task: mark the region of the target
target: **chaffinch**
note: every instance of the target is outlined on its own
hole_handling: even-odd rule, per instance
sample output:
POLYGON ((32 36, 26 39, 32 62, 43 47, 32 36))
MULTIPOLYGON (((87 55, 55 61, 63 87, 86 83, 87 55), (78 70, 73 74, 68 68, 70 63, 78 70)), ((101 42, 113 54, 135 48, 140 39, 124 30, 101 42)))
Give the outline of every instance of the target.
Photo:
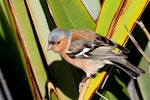
POLYGON ((98 72, 99 69, 104 67, 106 64, 113 65, 123 70, 124 71, 133 78, 136 79, 141 73, 145 73, 145 71, 133 65, 129 62, 126 60, 124 60, 128 57, 124 54, 129 52, 130 51, 126 48, 114 42, 107 38, 97 34, 94 32, 86 29, 80 30, 64 30, 56 28, 57 29, 52 30, 48 38, 48 50, 52 50, 55 52, 60 54, 66 61, 75 66, 78 68, 82 69, 86 74, 86 78, 84 81, 93 75, 98 72), (115 51, 116 48, 120 50, 120 52, 115 51))

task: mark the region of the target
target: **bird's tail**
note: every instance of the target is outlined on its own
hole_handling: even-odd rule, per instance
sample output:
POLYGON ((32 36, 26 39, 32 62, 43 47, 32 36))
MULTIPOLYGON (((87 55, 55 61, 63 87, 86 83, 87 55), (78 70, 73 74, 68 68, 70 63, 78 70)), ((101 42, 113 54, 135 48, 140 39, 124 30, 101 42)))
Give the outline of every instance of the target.
POLYGON ((114 58, 113 59, 109 59, 112 63, 113 61, 113 64, 117 67, 121 69, 133 78, 136 79, 141 73, 145 73, 145 71, 144 70, 137 67, 131 64, 131 63, 124 59, 120 59, 114 58), (124 66, 119 66, 120 64, 124 66))

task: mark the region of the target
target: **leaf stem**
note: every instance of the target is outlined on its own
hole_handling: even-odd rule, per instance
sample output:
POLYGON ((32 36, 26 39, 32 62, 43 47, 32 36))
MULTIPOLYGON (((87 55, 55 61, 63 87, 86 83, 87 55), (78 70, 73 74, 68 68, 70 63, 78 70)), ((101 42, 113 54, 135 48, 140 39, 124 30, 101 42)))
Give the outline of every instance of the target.
POLYGON ((150 34, 146 28, 145 27, 145 26, 141 20, 137 21, 135 21, 141 28, 144 32, 149 41, 150 41, 150 34))
POLYGON ((148 63, 149 64, 150 64, 150 60, 148 58, 145 54, 143 50, 142 49, 133 36, 128 30, 126 24, 125 27, 129 37, 132 41, 136 47, 145 59, 148 63))

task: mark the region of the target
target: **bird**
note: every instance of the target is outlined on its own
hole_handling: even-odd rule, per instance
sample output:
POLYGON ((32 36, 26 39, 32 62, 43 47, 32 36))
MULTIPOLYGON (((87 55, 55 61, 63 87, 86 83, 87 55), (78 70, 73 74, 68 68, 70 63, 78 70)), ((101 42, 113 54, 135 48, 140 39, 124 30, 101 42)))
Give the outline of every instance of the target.
POLYGON ((87 29, 71 30, 65 30, 58 28, 54 28, 50 33, 48 37, 48 46, 47 51, 52 50, 57 53, 61 55, 61 57, 74 66, 84 71, 86 76, 81 82, 81 84, 84 84, 86 80, 96 74, 101 68, 105 67, 105 65, 113 65, 119 68, 128 74, 131 78, 136 79, 141 73, 145 73, 145 71, 135 66, 125 59, 127 59, 128 58, 126 54, 130 52, 128 49, 115 42, 114 42, 106 37, 103 36, 92 31, 87 29), (118 51, 116 50, 117 48, 118 50, 118 51))

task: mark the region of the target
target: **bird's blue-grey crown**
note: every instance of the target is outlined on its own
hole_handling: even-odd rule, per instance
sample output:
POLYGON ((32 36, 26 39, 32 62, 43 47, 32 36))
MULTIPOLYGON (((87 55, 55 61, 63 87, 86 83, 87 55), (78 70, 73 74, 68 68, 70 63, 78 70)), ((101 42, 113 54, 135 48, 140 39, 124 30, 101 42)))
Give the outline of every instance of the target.
POLYGON ((71 38, 71 32, 69 31, 64 30, 57 28, 56 28, 52 30, 49 35, 48 40, 49 43, 56 42, 58 42, 60 39, 61 38, 65 37, 69 39, 71 38))

